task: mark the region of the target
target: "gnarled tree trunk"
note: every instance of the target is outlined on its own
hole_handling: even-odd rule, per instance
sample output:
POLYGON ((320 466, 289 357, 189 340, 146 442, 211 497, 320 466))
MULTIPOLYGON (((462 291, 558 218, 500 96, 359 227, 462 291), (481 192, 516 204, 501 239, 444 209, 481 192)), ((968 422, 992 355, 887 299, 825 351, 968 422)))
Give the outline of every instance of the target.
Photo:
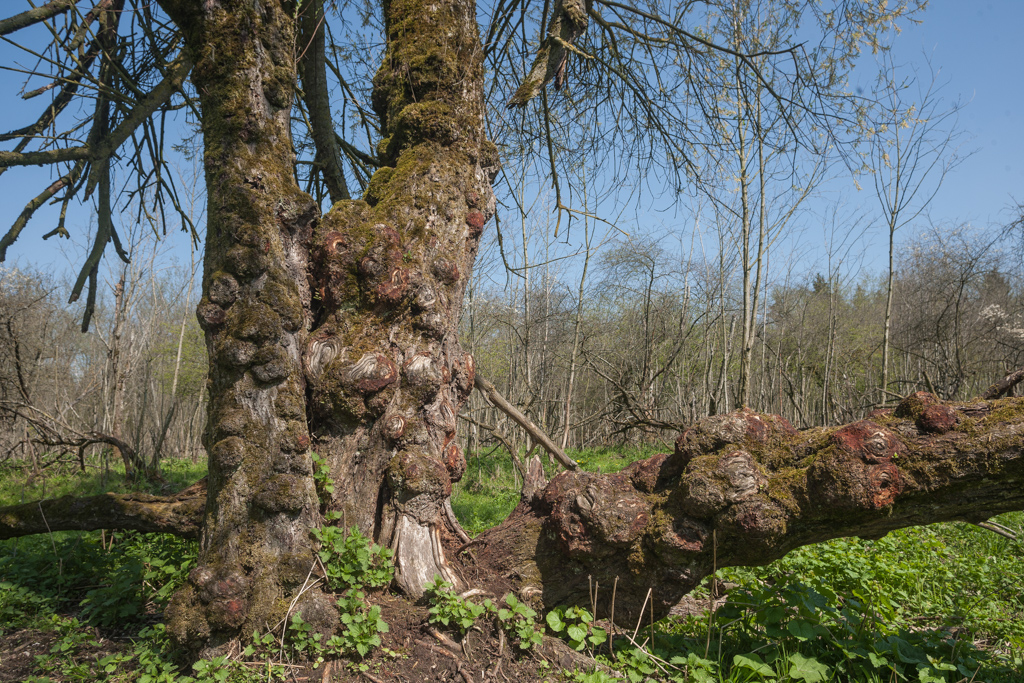
MULTIPOLYGON (((314 201, 297 188, 289 120, 295 89, 299 5, 281 0, 163 0, 165 8, 182 29, 194 66, 192 77, 202 105, 208 215, 203 294, 197 313, 206 335, 210 366, 210 418, 203 440, 209 455, 209 494, 198 564, 169 610, 169 628, 178 641, 212 654, 236 645, 238 633, 250 633, 284 616, 285 597, 300 591, 315 563, 310 529, 320 521, 310 451, 326 457, 336 484, 332 508, 395 551, 397 583, 414 596, 437 574, 456 582, 440 543, 447 523, 444 503, 466 466, 455 440, 457 413, 474 385, 473 359, 462 352, 455 333, 464 291, 484 224, 495 209, 487 168, 495 164, 493 147, 484 137, 482 57, 473 0, 449 0, 423 5, 405 0, 384 3, 388 48, 374 83, 373 103, 385 135, 379 150, 383 162, 362 200, 338 202, 321 220, 314 201)), ((319 629, 329 633, 337 622, 332 604, 316 590, 308 590, 294 607, 319 629)))
POLYGON ((396 581, 407 594, 418 595, 436 574, 458 584, 445 559, 440 537, 446 532, 445 502, 466 468, 455 437, 457 414, 474 385, 474 360, 458 345, 457 328, 463 297, 484 224, 495 210, 487 168, 495 164, 494 147, 484 139, 482 57, 473 1, 457 0, 422 5, 398 0, 384 4, 388 49, 374 81, 373 104, 386 134, 379 147, 384 165, 373 176, 363 200, 337 203, 321 222, 314 237, 315 323, 305 353, 314 448, 328 460, 335 485, 332 507, 395 551, 396 581))
MULTIPOLYGON (((163 4, 183 31, 194 66, 191 78, 200 97, 208 205, 203 294, 196 313, 205 332, 209 359, 209 417, 203 441, 209 457, 208 498, 198 560, 186 586, 177 593, 168 612, 169 631, 181 642, 211 654, 236 644, 238 634, 260 629, 278 612, 283 597, 300 589, 316 557, 308 531, 319 522, 317 498, 312 474, 301 354, 312 318, 307 280, 309 240, 319 212, 313 200, 298 189, 294 173, 289 117, 295 92, 295 24, 293 3, 275 1, 223 0, 201 3, 169 0, 163 4)), ((332 628, 337 618, 328 599, 315 590, 304 593, 302 609, 309 621, 324 629, 332 628)))
POLYGON ((592 582, 600 585, 598 611, 602 617, 609 615, 612 587, 617 577, 615 615, 632 624, 639 616, 650 589, 655 617, 662 616, 716 567, 766 564, 801 546, 842 536, 879 537, 896 528, 952 520, 979 521, 1024 507, 1024 399, 954 405, 937 403, 929 393, 910 395, 893 411, 879 411, 864 420, 838 428, 797 432, 783 419, 746 410, 703 419, 680 435, 673 454, 656 455, 613 475, 563 471, 531 500, 521 504, 503 524, 482 534, 474 543, 476 563, 514 578, 522 594, 537 596, 545 608, 564 603, 589 604, 592 582))

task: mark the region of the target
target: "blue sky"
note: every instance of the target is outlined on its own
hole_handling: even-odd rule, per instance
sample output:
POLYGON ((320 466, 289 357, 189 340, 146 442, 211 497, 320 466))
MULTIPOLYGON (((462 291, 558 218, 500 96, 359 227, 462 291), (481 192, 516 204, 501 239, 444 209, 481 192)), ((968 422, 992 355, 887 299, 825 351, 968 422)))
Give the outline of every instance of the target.
POLYGON ((941 93, 949 101, 960 99, 966 104, 960 115, 960 126, 964 133, 962 149, 975 152, 950 174, 930 209, 932 219, 974 223, 980 227, 1005 223, 1012 216, 1006 210, 1015 197, 1024 203, 1024 61, 1020 53, 1019 33, 1024 23, 1024 0, 932 0, 920 25, 908 27, 898 39, 896 52, 899 62, 924 62, 926 56, 946 84, 941 93))
MULTIPOLYGON (((908 26, 897 40, 894 54, 896 63, 924 65, 927 59, 945 85, 940 93, 946 102, 960 101, 965 105, 960 113, 961 149, 974 153, 949 174, 927 213, 933 222, 971 223, 983 229, 1005 224, 1016 215, 1010 210, 1015 197, 1024 202, 1024 129, 1021 112, 1024 108, 1024 93, 1017 34, 1024 23, 1024 0, 932 0, 919 25, 908 26)), ((66 243, 53 238, 44 243, 39 236, 55 227, 56 209, 42 209, 9 253, 8 262, 30 263, 48 270, 67 268, 70 259, 78 258, 66 243)), ((0 204, 0 222, 6 231, 27 201, 52 180, 46 169, 12 169, 0 177, 0 191, 5 200, 0 204)), ((24 125, 37 115, 42 98, 24 104, 16 94, 23 78, 9 73, 0 73, 0 89, 9 94, 0 113, 0 128, 7 130, 24 125)), ((848 200, 853 209, 877 216, 876 201, 871 190, 853 191, 851 182, 848 200)), ((864 264, 875 272, 886 248, 879 231, 864 246, 864 264)), ((89 223, 89 212, 80 206, 67 224, 82 242, 89 223)), ((183 233, 169 232, 170 248, 182 260, 188 261, 188 241, 183 233)), ((13 49, 0 44, 0 63, 11 65, 13 49)), ((908 226, 903 237, 912 234, 915 226, 908 226)))

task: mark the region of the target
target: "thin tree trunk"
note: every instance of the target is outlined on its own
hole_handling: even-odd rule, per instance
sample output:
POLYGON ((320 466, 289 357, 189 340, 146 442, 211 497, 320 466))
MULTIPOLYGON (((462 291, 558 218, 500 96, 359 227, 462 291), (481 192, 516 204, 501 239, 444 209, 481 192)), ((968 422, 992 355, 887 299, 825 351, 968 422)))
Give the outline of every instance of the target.
POLYGON ((571 409, 581 328, 583 319, 585 285, 591 253, 591 240, 592 236, 585 223, 584 227, 585 245, 585 254, 578 292, 578 299, 572 346, 570 352, 568 375, 563 417, 563 430, 560 442, 560 448, 564 451, 568 445, 571 417, 571 409))
POLYGON ((894 290, 894 246, 895 226, 890 222, 889 231, 888 271, 886 293, 886 304, 884 322, 882 357, 882 379, 879 403, 884 404, 888 399, 889 365, 889 351, 891 340, 891 324, 894 290))

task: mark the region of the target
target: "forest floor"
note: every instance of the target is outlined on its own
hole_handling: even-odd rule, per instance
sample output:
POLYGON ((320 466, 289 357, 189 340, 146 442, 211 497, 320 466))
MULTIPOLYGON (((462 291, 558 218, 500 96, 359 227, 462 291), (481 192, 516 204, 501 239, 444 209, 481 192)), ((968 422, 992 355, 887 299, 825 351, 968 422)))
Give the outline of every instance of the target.
MULTIPOLYGON (((0 542, 0 681, 109 681, 235 683, 277 680, 389 682, 452 681, 464 683, 536 681, 596 683, 656 681, 746 683, 831 682, 1018 683, 1024 679, 1024 544, 963 523, 900 530, 878 540, 842 539, 800 549, 766 567, 721 569, 714 584, 716 610, 707 611, 712 595, 706 586, 693 592, 673 615, 653 625, 616 625, 612 651, 607 634, 614 626, 584 610, 563 610, 539 616, 495 586, 489 594, 463 599, 439 589, 416 605, 379 588, 367 588, 364 595, 338 594, 361 626, 334 643, 317 641, 294 620, 262 635, 252 650, 186 667, 172 647, 160 620, 164 604, 191 567, 196 545, 168 536, 127 533, 59 533, 0 542)), ((502 521, 518 500, 518 482, 508 454, 494 452, 471 458, 468 472, 453 494, 453 509, 471 536, 502 521)), ((125 488, 118 470, 54 471, 28 482, 24 472, 0 469, 0 505, 71 493, 81 495, 125 488)), ((589 450, 571 454, 587 470, 613 472, 654 450, 589 450)), ((203 475, 201 464, 171 460, 162 468, 168 490, 180 489, 203 475)), ((1000 518, 1010 528, 1024 529, 1024 512, 1000 518)))

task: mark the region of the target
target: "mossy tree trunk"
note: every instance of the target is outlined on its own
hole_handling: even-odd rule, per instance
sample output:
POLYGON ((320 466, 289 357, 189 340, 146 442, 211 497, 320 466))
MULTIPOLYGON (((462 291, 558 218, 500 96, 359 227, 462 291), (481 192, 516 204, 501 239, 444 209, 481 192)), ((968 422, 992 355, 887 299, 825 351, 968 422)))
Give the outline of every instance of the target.
POLYGON ((597 583, 598 617, 609 616, 614 585, 616 619, 632 624, 649 609, 658 619, 717 567, 764 565, 801 546, 843 536, 878 538, 897 528, 953 520, 981 522, 1001 513, 1024 509, 1024 399, 942 405, 928 393, 910 395, 895 410, 877 411, 866 419, 839 428, 796 431, 782 418, 745 410, 703 419, 679 435, 674 452, 634 463, 617 475, 563 471, 531 500, 521 504, 504 523, 474 539, 476 569, 516 577, 517 590, 548 608, 561 604, 589 605, 597 583))
MULTIPOLYGON (((200 99, 208 207, 203 292, 197 315, 206 335, 209 363, 209 419, 203 438, 209 461, 208 496, 198 564, 169 609, 169 627, 177 639, 209 654, 236 644, 238 634, 264 628, 283 603, 306 579, 315 557, 308 531, 318 522, 318 505, 311 465, 301 356, 311 319, 307 277, 309 240, 319 212, 311 198, 299 191, 294 174, 289 115, 295 93, 295 4, 277 1, 225 0, 193 2, 167 0, 163 5, 182 29, 194 66, 192 80, 200 99)), ((326 597, 312 590, 304 595, 304 615, 327 629, 336 618, 326 597)))
MULTIPOLYGON (((321 220, 316 204, 297 187, 289 124, 295 89, 299 5, 281 0, 163 0, 162 4, 182 30, 195 67, 192 77, 201 102, 208 211, 203 297, 196 313, 206 334, 209 359, 210 417, 203 440, 209 456, 209 493, 198 563, 169 610, 169 628, 178 640, 208 654, 230 650, 242 634, 267 627, 282 617, 316 561, 309 531, 320 519, 310 453, 319 452, 329 463, 336 488, 330 506, 395 551, 398 585, 415 596, 436 573, 454 582, 441 542, 447 528, 446 501, 466 465, 455 439, 457 412, 473 387, 474 362, 458 345, 456 330, 464 291, 483 227, 495 207, 487 168, 496 162, 484 134, 482 57, 473 0, 447 0, 426 5, 407 0, 384 3, 388 44, 384 62, 375 79, 373 100, 385 137, 378 150, 384 162, 362 200, 338 202, 321 220)), ((325 633, 333 629, 337 617, 325 596, 311 589, 292 607, 325 633)))
POLYGON ((436 574, 457 583, 445 560, 442 538, 448 531, 445 510, 452 483, 461 477, 466 465, 455 438, 457 414, 474 385, 474 361, 458 344, 457 323, 483 226, 495 209, 488 170, 494 163, 494 148, 484 136, 483 71, 474 2, 467 0, 423 4, 410 0, 384 2, 387 42, 385 60, 374 80, 373 102, 385 135, 378 150, 385 165, 374 174, 363 200, 336 203, 319 224, 313 239, 314 323, 304 354, 314 449, 328 460, 335 485, 332 507, 341 510, 346 523, 355 524, 395 551, 396 581, 408 594, 417 595, 436 574))

